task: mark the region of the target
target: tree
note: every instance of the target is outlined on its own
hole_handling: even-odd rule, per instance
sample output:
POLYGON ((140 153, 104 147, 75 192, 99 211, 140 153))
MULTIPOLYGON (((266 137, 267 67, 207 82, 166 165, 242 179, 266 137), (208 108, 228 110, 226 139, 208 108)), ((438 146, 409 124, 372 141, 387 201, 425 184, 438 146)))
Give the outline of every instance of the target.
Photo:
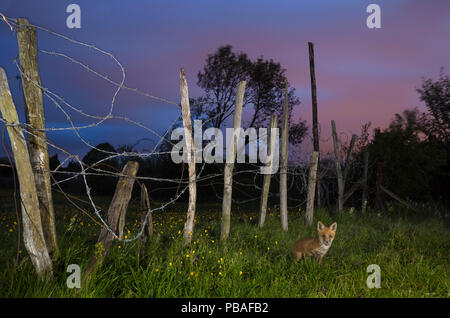
MULTIPOLYGON (((208 55, 204 69, 198 73, 198 86, 204 89, 205 95, 192 100, 192 114, 195 119, 208 120, 207 126, 221 128, 226 119, 232 115, 234 108, 237 84, 243 80, 247 81, 243 107, 253 106, 250 118, 244 128, 252 127, 256 128, 267 127, 271 114, 276 114, 281 121, 284 98, 284 91, 287 80, 284 70, 279 63, 260 57, 254 62, 249 59, 245 53, 233 53, 231 45, 221 47, 213 54, 208 55)), ((300 104, 300 100, 295 94, 295 89, 289 86, 288 93, 289 117, 290 124, 289 133, 291 142, 297 144, 301 142, 307 131, 306 122, 301 120, 295 123, 292 119, 292 111, 295 106, 300 104)))
POLYGON ((115 183, 114 177, 103 175, 111 172, 115 173, 120 172, 117 158, 109 158, 117 152, 112 145, 108 143, 101 143, 91 150, 84 156, 82 161, 85 166, 85 172, 94 174, 87 176, 87 180, 88 186, 92 188, 95 194, 99 194, 108 195, 114 192, 116 181, 115 183))
POLYGON ((429 143, 441 148, 445 151, 446 164, 440 170, 435 173, 433 185, 433 192, 449 204, 450 199, 447 193, 450 183, 450 80, 449 75, 444 75, 441 68, 439 79, 435 81, 431 79, 424 79, 421 88, 416 90, 420 95, 420 100, 424 102, 428 112, 422 114, 419 124, 429 143))
POLYGON ((56 168, 60 166, 61 163, 60 162, 58 156, 58 154, 54 154, 54 155, 50 157, 49 162, 49 166, 51 171, 55 170, 56 168))
MULTIPOLYGON (((205 95, 196 99, 191 103, 192 113, 193 117, 197 119, 205 119, 209 120, 212 127, 220 128, 225 120, 232 115, 232 111, 234 106, 237 86, 240 81, 244 80, 249 81, 251 62, 245 53, 241 53, 237 54, 232 51, 232 46, 227 46, 219 47, 215 54, 208 55, 204 69, 197 74, 198 80, 197 85, 205 90, 205 95)), ((244 106, 248 97, 248 92, 244 97, 244 106)))
POLYGON ((430 138, 435 139, 447 146, 448 149, 450 138, 450 80, 449 75, 444 75, 442 69, 438 80, 434 81, 431 79, 423 79, 422 87, 416 90, 420 95, 420 100, 424 102, 428 112, 427 114, 423 114, 421 119, 422 129, 429 139, 430 138))
POLYGON ((403 198, 409 198, 417 200, 424 200, 431 199, 434 194, 434 186, 435 178, 445 164, 447 159, 445 150, 436 143, 421 139, 420 112, 416 109, 411 110, 406 110, 401 114, 396 114, 388 128, 382 131, 378 128, 374 130, 374 135, 373 139, 368 146, 369 156, 372 162, 383 162, 384 166, 383 174, 385 186, 403 198))

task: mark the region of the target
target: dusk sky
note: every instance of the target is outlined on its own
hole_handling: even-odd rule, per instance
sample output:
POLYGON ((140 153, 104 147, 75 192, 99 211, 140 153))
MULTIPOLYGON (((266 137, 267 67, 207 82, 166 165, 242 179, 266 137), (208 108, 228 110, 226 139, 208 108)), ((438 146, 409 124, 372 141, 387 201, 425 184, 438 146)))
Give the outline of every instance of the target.
MULTIPOLYGON (((180 102, 178 69, 185 67, 191 97, 200 96, 202 91, 197 85, 197 73, 202 69, 208 54, 214 53, 219 46, 230 44, 235 52, 245 52, 252 59, 262 56, 280 63, 302 103, 294 111, 294 117, 306 120, 311 129, 311 94, 307 41, 315 42, 315 54, 319 120, 323 147, 328 148, 331 134, 330 121, 335 119, 338 130, 348 135, 359 133, 362 125, 370 120, 373 127, 385 128, 397 113, 415 107, 425 110, 415 89, 419 87, 423 77, 438 79, 441 66, 448 74, 450 58, 450 0, 421 1, 411 0, 383 1, 379 0, 251 1, 162 1, 76 0, 66 1, 0 0, 0 12, 10 18, 27 17, 32 24, 44 27, 112 53, 122 64, 126 72, 125 85, 174 102, 180 102), (66 25, 66 6, 76 2, 81 8, 81 29, 69 29, 66 25), (381 29, 368 29, 366 8, 371 2, 381 6, 381 29)), ((103 116, 107 114, 116 87, 62 58, 39 53, 39 62, 42 84, 68 101, 88 113, 103 116)), ((127 91, 120 91, 114 113, 141 122, 162 134, 179 114, 177 106, 150 99, 127 91)), ((120 70, 110 58, 99 53, 64 41, 38 30, 38 45, 40 49, 68 54, 116 81, 121 81, 120 70)), ((115 146, 134 143, 141 138, 157 138, 141 128, 119 121, 107 121, 100 126, 80 131, 92 145, 107 141, 115 146)), ((0 65, 6 70, 15 102, 23 120, 23 103, 17 69, 13 62, 18 53, 16 36, 4 22, 0 20, 0 65)), ((82 157, 88 149, 71 131, 48 133, 49 139, 82 157)), ((48 98, 44 98, 47 127, 69 127, 65 117, 48 98)), ((87 124, 93 121, 74 115, 75 125, 87 124)), ((306 140, 305 151, 309 148, 306 140)))

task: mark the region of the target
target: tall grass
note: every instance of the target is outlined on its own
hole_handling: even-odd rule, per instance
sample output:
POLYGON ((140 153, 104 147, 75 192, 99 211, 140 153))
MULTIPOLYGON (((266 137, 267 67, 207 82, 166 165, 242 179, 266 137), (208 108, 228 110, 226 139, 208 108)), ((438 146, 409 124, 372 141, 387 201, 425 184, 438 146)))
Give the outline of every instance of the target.
MULTIPOLYGON (((277 208, 269 211, 264 228, 260 229, 257 224, 258 214, 235 206, 233 211, 230 237, 224 242, 220 241, 220 206, 204 205, 199 207, 195 221, 195 231, 191 246, 182 246, 182 232, 185 219, 184 205, 178 205, 171 210, 154 214, 155 233, 141 254, 142 247, 139 240, 126 244, 115 240, 102 266, 90 282, 87 288, 69 289, 65 283, 70 273, 65 272, 69 264, 79 264, 83 272, 92 253, 100 228, 77 211, 60 209, 58 229, 61 257, 54 265, 54 280, 43 282, 36 278, 32 265, 22 246, 18 264, 14 267, 17 250, 17 226, 13 225, 14 214, 0 219, 1 258, 0 281, 0 297, 449 297, 449 230, 443 219, 436 218, 396 216, 371 213, 363 214, 343 212, 332 217, 322 210, 314 217, 328 225, 335 221, 339 224, 336 237, 320 268, 314 259, 305 259, 295 264, 291 252, 292 243, 298 238, 316 235, 316 227, 307 227, 303 221, 303 211, 290 211, 288 232, 282 231, 277 208), (381 288, 369 289, 366 284, 368 274, 366 270, 369 264, 378 264, 381 269, 381 288)), ((129 237, 133 237, 140 225, 131 205, 125 234, 129 237)))

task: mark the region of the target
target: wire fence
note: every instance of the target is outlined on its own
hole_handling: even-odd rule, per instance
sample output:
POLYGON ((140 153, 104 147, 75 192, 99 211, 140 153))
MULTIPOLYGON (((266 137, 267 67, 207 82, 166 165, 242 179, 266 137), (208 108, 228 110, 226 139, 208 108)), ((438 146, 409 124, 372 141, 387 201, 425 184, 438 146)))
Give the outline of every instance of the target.
MULTIPOLYGON (((99 168, 113 159, 134 158, 144 159, 166 155, 170 155, 171 151, 163 150, 162 144, 174 145, 169 136, 178 123, 182 115, 180 103, 134 88, 125 85, 126 77, 125 68, 113 54, 94 45, 79 41, 41 26, 32 24, 26 25, 20 25, 16 19, 6 17, 1 13, 0 16, 14 33, 20 28, 31 27, 72 44, 89 50, 93 50, 106 58, 111 59, 120 71, 120 80, 114 80, 107 74, 102 73, 86 63, 66 53, 52 50, 38 49, 40 53, 72 63, 86 72, 115 87, 106 115, 102 116, 88 112, 59 94, 55 90, 38 83, 27 76, 22 70, 17 59, 13 61, 21 77, 29 81, 36 87, 41 90, 43 95, 49 100, 66 119, 68 126, 52 127, 46 127, 44 131, 71 131, 75 133, 80 143, 95 151, 104 155, 102 159, 88 164, 81 159, 79 155, 71 152, 47 138, 43 141, 53 150, 64 154, 66 158, 50 171, 52 178, 52 187, 56 189, 63 194, 67 201, 89 217, 96 223, 103 226, 118 240, 119 236, 109 227, 108 223, 102 215, 99 206, 95 203, 88 180, 88 176, 109 177, 125 177, 120 171, 99 168), (152 138, 156 138, 156 143, 150 151, 131 151, 111 151, 99 148, 81 135, 80 130, 96 129, 109 120, 117 120, 145 130, 152 138), (162 133, 143 123, 129 117, 114 115, 118 95, 123 89, 151 100, 168 105, 178 110, 179 114, 162 133), (62 190, 62 185, 75 179, 81 179, 91 212, 82 208, 77 204, 74 196, 62 190), (94 122, 88 124, 76 125, 71 112, 94 122), (67 171, 62 168, 70 161, 75 162, 79 167, 79 171, 67 171)), ((164 189, 175 190, 175 195, 170 199, 156 207, 149 208, 144 218, 139 231, 134 237, 120 240, 124 242, 131 242, 143 236, 149 214, 159 210, 163 210, 168 206, 179 200, 189 188, 189 179, 182 174, 177 178, 164 178, 141 175, 135 177, 138 182, 149 181, 174 184, 164 189)), ((233 176, 250 175, 251 182, 245 182, 239 179, 234 179, 233 183, 243 199, 232 198, 235 204, 244 204, 260 200, 262 196, 251 194, 261 192, 260 164, 246 164, 245 169, 235 169, 233 176), (252 192, 238 189, 251 188, 252 192)), ((308 157, 288 166, 289 183, 288 192, 304 193, 308 183, 308 157)), ((326 154, 321 154, 321 161, 319 171, 320 179, 324 181, 320 185, 323 197, 332 197, 336 191, 334 182, 326 179, 335 178, 333 156, 331 152, 326 154)), ((210 186, 214 192, 217 200, 222 200, 221 193, 216 189, 216 185, 223 185, 223 173, 214 173, 204 174, 206 163, 202 163, 197 173, 196 178, 197 183, 206 186, 210 186)), ((36 129, 25 123, 8 123, 4 118, 0 118, 4 128, 8 126, 14 126, 20 128, 26 135, 35 137, 42 140, 36 129)), ((289 197, 289 202, 295 204, 287 207, 292 210, 306 204, 305 196, 298 197, 289 197)), ((219 114, 202 122, 203 127, 216 117, 223 115, 229 115, 230 111, 219 114)), ((12 166, 13 164, 2 133, 3 146, 12 166)), ((346 134, 341 133, 340 138, 346 146, 350 138, 346 134)), ((269 192, 269 197, 275 198, 279 196, 279 192, 269 192)), ((274 183, 279 182, 279 174, 273 174, 274 183)), ((331 134, 328 138, 322 138, 320 142, 328 142, 332 138, 331 134)), ((351 160, 350 164, 359 169, 358 164, 351 160)), ((210 103, 215 101, 204 100, 203 103, 210 103)), ((150 189, 150 193, 160 189, 150 189)), ((305 138, 312 138, 308 134, 305 138)))

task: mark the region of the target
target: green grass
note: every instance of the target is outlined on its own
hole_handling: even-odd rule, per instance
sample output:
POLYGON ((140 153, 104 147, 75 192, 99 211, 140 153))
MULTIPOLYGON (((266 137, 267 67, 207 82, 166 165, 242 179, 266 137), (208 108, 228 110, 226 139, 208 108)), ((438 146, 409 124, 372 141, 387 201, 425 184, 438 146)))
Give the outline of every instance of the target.
MULTIPOLYGON (((257 228, 258 216, 256 211, 235 207, 233 211, 230 237, 224 242, 220 242, 220 205, 199 205, 197 212, 194 237, 190 247, 182 246, 182 232, 185 219, 185 205, 181 204, 154 215, 155 233, 141 257, 139 240, 130 243, 114 242, 102 266, 86 289, 69 289, 66 285, 67 274, 66 269, 69 264, 79 264, 83 272, 92 253, 99 233, 100 227, 78 211, 70 208, 61 202, 57 206, 58 229, 61 257, 54 265, 54 279, 48 282, 42 282, 37 278, 21 241, 19 260, 14 270, 14 265, 17 254, 17 225, 14 225, 15 215, 12 206, 0 216, 0 297, 449 297, 450 283, 448 262, 450 258, 449 245, 450 233, 447 225, 442 218, 396 216, 385 214, 369 213, 363 216, 344 212, 332 217, 320 210, 314 221, 320 220, 328 225, 337 220, 338 226, 336 238, 321 267, 311 258, 294 263, 290 248, 296 239, 316 234, 316 227, 307 227, 303 221, 303 211, 290 211, 288 233, 281 230, 278 211, 274 208, 269 212, 263 229, 257 228), (368 274, 366 270, 369 264, 378 264, 381 269, 381 288, 369 289, 366 285, 368 274)), ((129 208, 127 219, 126 233, 129 238, 134 236, 140 227, 134 202, 129 208)))

